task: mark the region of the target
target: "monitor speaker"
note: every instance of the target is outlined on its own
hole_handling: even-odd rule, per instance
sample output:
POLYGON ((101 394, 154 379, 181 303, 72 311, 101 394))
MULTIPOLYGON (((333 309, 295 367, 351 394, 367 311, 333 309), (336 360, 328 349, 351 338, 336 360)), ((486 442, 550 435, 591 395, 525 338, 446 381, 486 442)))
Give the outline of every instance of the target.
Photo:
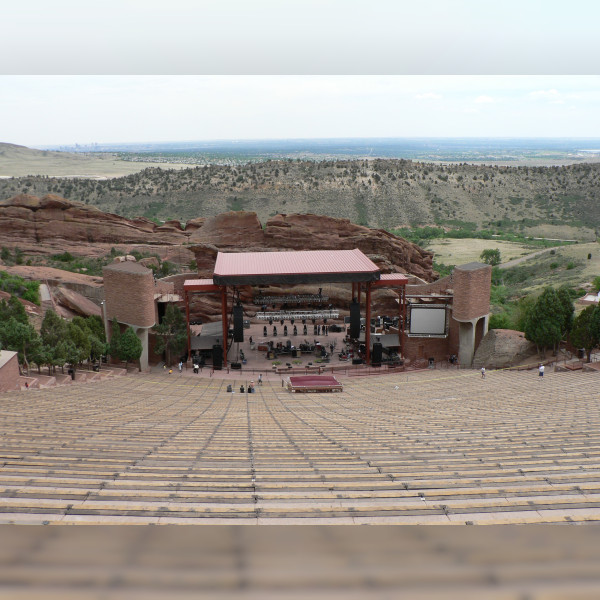
POLYGON ((382 360, 382 344, 380 343, 374 343, 372 349, 372 361, 371 359, 372 364, 381 364, 382 360))
POLYGON ((358 339, 360 332, 360 304, 357 302, 352 302, 350 305, 350 337, 354 339, 358 339))
POLYGON ((240 304, 233 307, 233 342, 244 342, 243 314, 243 308, 240 304))
POLYGON ((212 351, 212 358, 213 368, 218 370, 221 369, 223 362, 223 350, 222 345, 218 344, 213 346, 212 351))

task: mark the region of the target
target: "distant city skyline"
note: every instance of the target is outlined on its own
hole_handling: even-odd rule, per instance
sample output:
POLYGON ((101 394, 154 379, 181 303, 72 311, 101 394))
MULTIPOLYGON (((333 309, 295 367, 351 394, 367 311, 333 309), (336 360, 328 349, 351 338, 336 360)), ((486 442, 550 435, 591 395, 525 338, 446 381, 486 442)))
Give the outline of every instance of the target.
POLYGON ((462 76, 442 75, 352 76, 177 76, 6 76, 0 76, 1 141, 28 146, 178 141, 270 139, 464 137, 535 137, 600 138, 600 76, 484 76, 480 75, 462 76))

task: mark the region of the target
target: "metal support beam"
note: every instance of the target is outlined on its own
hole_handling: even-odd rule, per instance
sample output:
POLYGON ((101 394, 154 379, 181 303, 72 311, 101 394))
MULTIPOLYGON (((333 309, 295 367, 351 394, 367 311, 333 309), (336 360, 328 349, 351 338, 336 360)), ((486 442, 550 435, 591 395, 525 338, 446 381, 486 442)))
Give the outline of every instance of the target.
POLYGON ((222 342, 223 350, 223 364, 226 368, 227 364, 227 353, 228 335, 227 306, 227 286, 221 286, 221 298, 222 324, 223 338, 222 342))
POLYGON ((366 353, 366 360, 367 364, 370 364, 371 354, 370 342, 371 336, 371 283, 367 281, 366 286, 366 326, 365 331, 366 353))
POLYGON ((189 296, 186 290, 184 293, 186 312, 187 337, 187 350, 188 360, 190 360, 191 354, 191 342, 190 319, 189 296))

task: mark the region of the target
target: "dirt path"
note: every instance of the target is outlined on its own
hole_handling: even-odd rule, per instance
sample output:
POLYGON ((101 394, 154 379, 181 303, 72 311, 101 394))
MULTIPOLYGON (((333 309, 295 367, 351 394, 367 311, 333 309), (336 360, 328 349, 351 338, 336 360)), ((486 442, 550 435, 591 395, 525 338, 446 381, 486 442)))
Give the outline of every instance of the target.
POLYGON ((506 262, 497 266, 502 269, 510 268, 519 264, 531 258, 543 254, 553 249, 551 248, 546 248, 526 255, 506 262))

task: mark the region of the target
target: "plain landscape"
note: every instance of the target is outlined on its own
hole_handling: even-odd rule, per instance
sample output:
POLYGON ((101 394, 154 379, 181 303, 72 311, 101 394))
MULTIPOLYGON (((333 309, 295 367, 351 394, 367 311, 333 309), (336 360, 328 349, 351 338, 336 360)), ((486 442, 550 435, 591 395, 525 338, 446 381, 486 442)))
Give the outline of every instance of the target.
MULTIPOLYGON (((482 251, 498 249, 502 269, 495 268, 492 309, 495 314, 514 313, 514 303, 549 284, 571 286, 574 296, 584 294, 600 271, 600 261, 596 240, 600 227, 600 140, 515 140, 485 139, 236 141, 199 143, 92 145, 35 149, 0 143, 0 201, 24 194, 40 198, 48 194, 130 219, 142 217, 160 226, 167 221, 175 231, 198 218, 210 218, 228 211, 241 214, 256 213, 263 226, 277 214, 311 214, 348 219, 351 223, 392 232, 434 253, 434 269, 443 276, 455 265, 481 260, 482 251)), ((69 247, 70 261, 37 254, 18 256, 22 250, 9 243, 3 252, 5 264, 55 267, 100 275, 102 266, 114 258, 107 248, 69 247)), ((172 251, 160 251, 164 274, 182 268, 187 258, 177 260, 172 251)))

